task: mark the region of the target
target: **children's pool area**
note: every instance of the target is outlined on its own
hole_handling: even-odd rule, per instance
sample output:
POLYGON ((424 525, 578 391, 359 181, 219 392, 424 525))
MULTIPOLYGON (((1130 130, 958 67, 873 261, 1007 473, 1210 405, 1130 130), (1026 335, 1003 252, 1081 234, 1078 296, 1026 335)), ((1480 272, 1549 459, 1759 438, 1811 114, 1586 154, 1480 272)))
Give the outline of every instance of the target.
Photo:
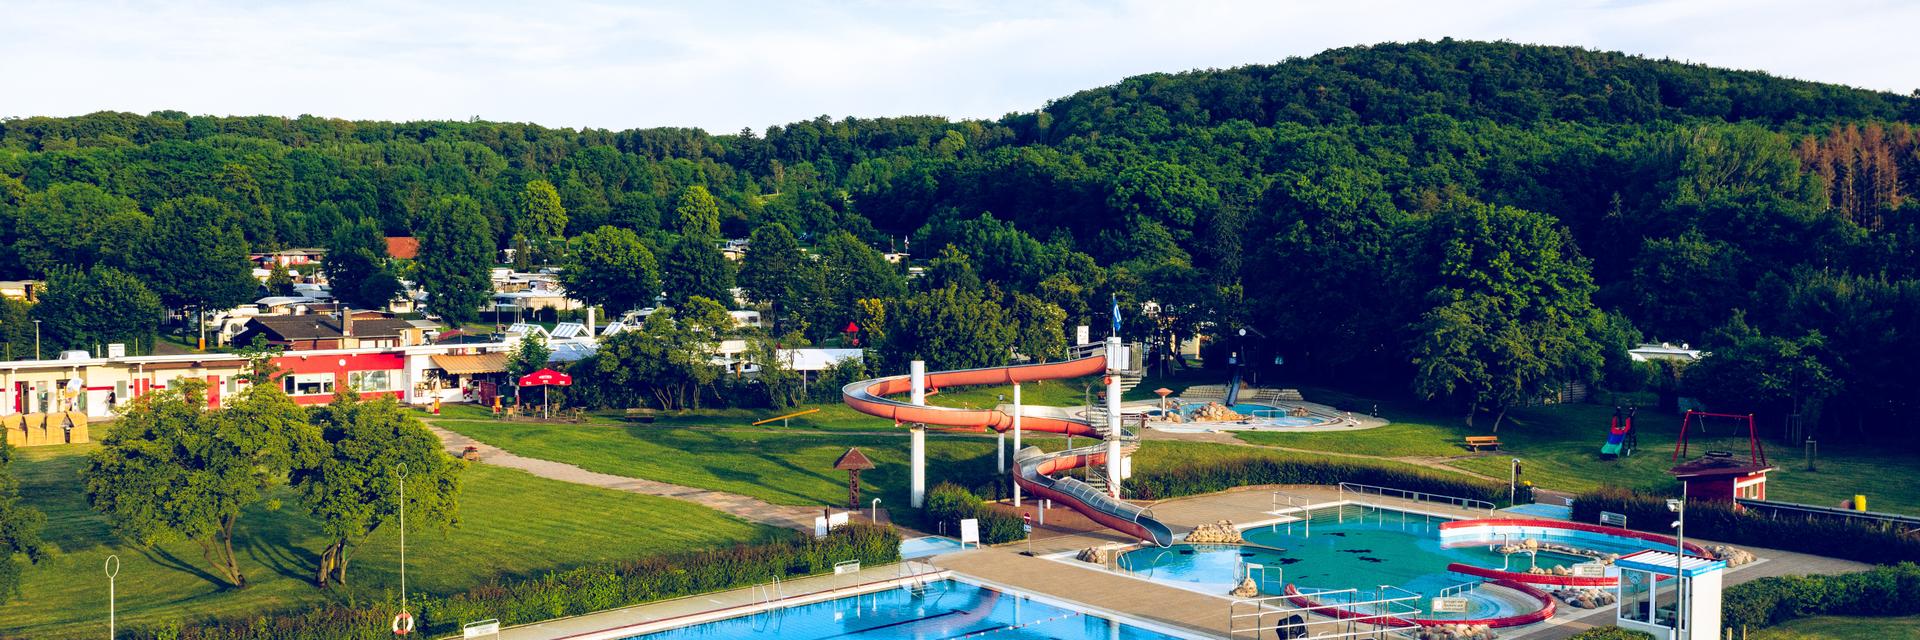
POLYGON ((1322 415, 1290 415, 1292 410, 1286 407, 1253 403, 1237 403, 1224 408, 1246 418, 1239 420, 1222 421, 1201 419, 1196 423, 1196 417, 1210 402, 1181 401, 1171 409, 1148 408, 1143 411, 1155 429, 1176 432, 1191 432, 1221 430, 1255 430, 1266 428, 1308 427, 1335 424, 1340 420, 1322 415), (1170 413, 1180 415, 1180 422, 1157 420, 1170 413))
MULTIPOLYGON (((1226 594, 1245 577, 1253 580, 1262 595, 1285 595, 1288 584, 1326 604, 1416 593, 1422 617, 1479 619, 1508 617, 1540 610, 1541 602, 1512 590, 1483 587, 1481 578, 1450 571, 1451 563, 1523 573, 1533 566, 1545 569, 1591 562, 1589 557, 1546 550, 1509 554, 1500 553, 1497 545, 1512 542, 1511 538, 1490 541, 1441 535, 1447 518, 1362 505, 1349 504, 1314 510, 1309 517, 1242 530, 1247 545, 1177 545, 1167 548, 1140 548, 1119 556, 1118 567, 1134 576, 1214 594, 1226 594), (1464 614, 1431 615, 1431 597, 1456 596, 1466 598, 1470 609, 1464 614)), ((1602 552, 1625 553, 1658 546, 1655 542, 1609 538, 1574 532, 1535 531, 1529 537, 1602 552)))
POLYGON ((962 550, 962 544, 957 540, 950 538, 938 536, 924 536, 902 539, 900 546, 900 553, 903 560, 917 559, 962 550))
POLYGON ((979 636, 1003 638, 1079 640, 1104 639, 1156 640, 1184 638, 1030 598, 953 580, 942 580, 914 588, 894 588, 867 594, 760 612, 755 614, 631 637, 649 639, 766 637, 786 640, 948 638, 979 636))

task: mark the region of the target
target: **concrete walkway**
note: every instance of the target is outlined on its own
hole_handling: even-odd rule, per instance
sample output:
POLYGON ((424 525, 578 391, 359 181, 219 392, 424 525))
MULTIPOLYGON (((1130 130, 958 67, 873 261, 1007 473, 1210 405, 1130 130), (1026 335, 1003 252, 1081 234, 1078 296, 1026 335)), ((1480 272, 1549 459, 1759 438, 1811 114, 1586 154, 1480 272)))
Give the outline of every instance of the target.
POLYGON ((428 428, 438 436, 449 453, 458 457, 470 446, 475 447, 480 463, 521 470, 543 478, 627 492, 682 500, 724 512, 752 522, 812 532, 815 517, 825 514, 826 507, 804 507, 777 505, 742 495, 595 472, 570 464, 521 456, 446 429, 429 424, 428 428))

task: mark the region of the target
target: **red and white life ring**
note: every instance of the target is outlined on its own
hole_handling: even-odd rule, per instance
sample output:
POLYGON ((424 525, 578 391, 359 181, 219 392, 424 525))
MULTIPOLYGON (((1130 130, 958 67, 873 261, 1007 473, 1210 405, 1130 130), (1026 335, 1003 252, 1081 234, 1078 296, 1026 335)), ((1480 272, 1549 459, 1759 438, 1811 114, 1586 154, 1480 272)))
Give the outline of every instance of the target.
POLYGON ((400 636, 404 636, 412 633, 415 629, 415 621, 413 616, 409 612, 402 611, 395 616, 391 625, 391 629, 393 633, 400 636))

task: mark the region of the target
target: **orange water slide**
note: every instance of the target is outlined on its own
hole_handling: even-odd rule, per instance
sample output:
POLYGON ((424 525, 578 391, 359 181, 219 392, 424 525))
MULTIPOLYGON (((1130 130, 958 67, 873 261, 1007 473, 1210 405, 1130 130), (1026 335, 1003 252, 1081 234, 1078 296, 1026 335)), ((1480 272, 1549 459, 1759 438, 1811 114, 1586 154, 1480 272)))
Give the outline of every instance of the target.
MULTIPOLYGON (((1048 453, 1031 446, 1016 452, 1012 470, 1016 483, 1037 497, 1051 498, 1108 527, 1161 546, 1172 544, 1171 532, 1145 510, 1108 495, 1076 479, 1052 475, 1083 466, 1106 464, 1107 453, 1104 444, 1048 453)), ((911 376, 901 375, 855 382, 843 388, 843 401, 856 411, 900 422, 1005 432, 1013 429, 1013 416, 997 409, 970 409, 911 404, 890 397, 913 391, 911 376)), ((954 386, 997 385, 1084 377, 1108 372, 1104 354, 1067 361, 926 373, 925 384, 932 389, 954 386)), ((1084 420, 1048 416, 1022 415, 1021 430, 1072 435, 1100 440, 1102 432, 1084 420)))

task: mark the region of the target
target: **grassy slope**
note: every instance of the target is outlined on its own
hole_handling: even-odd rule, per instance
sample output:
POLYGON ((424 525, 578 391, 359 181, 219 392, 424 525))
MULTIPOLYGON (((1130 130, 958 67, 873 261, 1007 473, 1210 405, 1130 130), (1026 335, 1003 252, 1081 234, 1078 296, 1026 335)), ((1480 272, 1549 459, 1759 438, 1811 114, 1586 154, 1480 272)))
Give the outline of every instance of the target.
POLYGON ((1774 628, 1753 632, 1752 640, 1920 640, 1920 615, 1899 618, 1845 617, 1819 617, 1797 620, 1774 628))
MULTIPOLYGON (((27 569, 23 600, 8 604, 0 621, 0 636, 61 637, 104 633, 106 597, 100 562, 109 554, 117 554, 124 565, 117 581, 119 618, 122 625, 249 612, 321 602, 328 597, 308 582, 322 540, 291 494, 278 512, 256 509, 243 518, 237 548, 249 588, 225 591, 205 573, 197 545, 186 542, 162 544, 148 551, 116 542, 104 518, 90 511, 76 481, 84 459, 80 448, 22 450, 14 466, 24 481, 23 496, 49 516, 44 538, 58 550, 56 556, 27 569)), ((517 471, 474 465, 465 472, 460 526, 446 532, 418 531, 409 536, 408 581, 413 590, 450 591, 481 584, 496 573, 521 574, 643 554, 720 545, 774 535, 773 531, 683 502, 584 487, 537 478, 517 471)), ((387 528, 354 550, 349 578, 362 601, 385 597, 398 583, 397 531, 387 528)))

